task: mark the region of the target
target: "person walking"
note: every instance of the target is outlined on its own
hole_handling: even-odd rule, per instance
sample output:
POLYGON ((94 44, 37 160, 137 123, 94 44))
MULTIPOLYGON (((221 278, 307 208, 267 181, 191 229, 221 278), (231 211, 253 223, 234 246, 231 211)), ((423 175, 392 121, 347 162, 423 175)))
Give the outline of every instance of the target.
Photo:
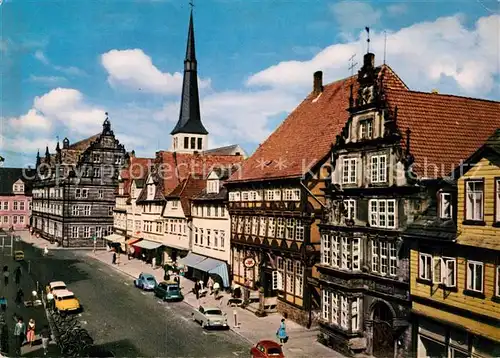
POLYGON ((53 294, 49 291, 46 296, 47 300, 47 305, 49 309, 54 310, 54 298, 53 294))
POLYGON ((31 344, 29 345, 32 346, 35 341, 35 320, 31 318, 28 324, 26 338, 27 342, 31 344))
POLYGON ((194 286, 194 290, 196 297, 197 301, 199 299, 200 293, 200 289, 199 282, 196 282, 194 286))
POLYGON ((7 307, 7 300, 4 296, 0 296, 0 306, 2 310, 2 312, 5 312, 7 307))
POLYGON ((214 281, 211 276, 210 278, 209 276, 209 278, 207 282, 207 287, 209 290, 211 295, 213 292, 214 281))
POLYGON ((8 354, 9 350, 9 335, 8 328, 7 324, 5 320, 4 314, 0 314, 0 352, 5 356, 8 354))
POLYGON ((21 356, 21 348, 23 344, 25 337, 26 331, 26 327, 23 321, 23 317, 17 317, 17 322, 14 329, 15 347, 15 355, 17 356, 21 356))
POLYGON ((14 272, 15 277, 15 281, 17 285, 19 285, 22 272, 21 274, 21 268, 19 265, 14 272))
POLYGON ((24 300, 24 293, 22 289, 20 288, 19 288, 16 294, 15 302, 19 309, 24 300))
POLYGON ((153 257, 152 260, 152 268, 155 269, 156 269, 156 257, 153 257))
POLYGON ((44 251, 43 255, 46 256, 48 255, 49 251, 47 245, 45 245, 44 250, 44 251))
POLYGON ((283 344, 287 342, 288 340, 288 336, 286 330, 285 320, 284 317, 281 321, 280 327, 279 328, 276 334, 277 334, 277 338, 278 338, 281 344, 283 344))
POLYGON ((50 331, 48 325, 44 325, 44 326, 40 332, 40 334, 42 341, 42 347, 44 352, 44 356, 46 356, 48 351, 48 347, 50 336, 50 331))
POLYGON ((112 261, 113 266, 115 263, 116 265, 116 252, 113 252, 112 261))
POLYGON ((3 270, 4 284, 6 287, 8 284, 9 280, 9 276, 10 274, 8 270, 8 266, 4 266, 3 270))
POLYGON ((217 299, 218 299, 219 295, 220 285, 217 281, 213 284, 214 298, 217 299))

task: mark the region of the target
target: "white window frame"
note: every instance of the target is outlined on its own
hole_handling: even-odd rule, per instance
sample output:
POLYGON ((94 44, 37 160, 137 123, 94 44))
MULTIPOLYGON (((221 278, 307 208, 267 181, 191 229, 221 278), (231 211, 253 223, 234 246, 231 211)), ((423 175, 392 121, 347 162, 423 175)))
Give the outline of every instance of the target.
POLYGON ((361 309, 362 307, 361 302, 362 302, 360 297, 355 297, 351 303, 351 331, 355 332, 360 330, 361 324, 361 309))
POLYGON ((419 269, 419 278, 423 280, 430 281, 432 281, 433 275, 433 256, 430 254, 420 252, 419 255, 419 261, 418 265, 419 269))
POLYGON ((330 291, 326 290, 322 290, 322 319, 327 322, 331 321, 330 320, 331 314, 330 306, 331 308, 330 300, 331 296, 330 291))
POLYGON ((295 296, 299 297, 303 297, 304 279, 304 267, 301 261, 297 260, 295 262, 295 291, 295 296))
POLYGON ((274 201, 274 190, 266 190, 265 193, 265 201, 274 201))
POLYGON ((345 184, 353 184, 357 183, 357 158, 344 158, 343 160, 342 175, 342 183, 345 184))
POLYGON ((252 235, 254 236, 258 236, 259 234, 259 217, 255 216, 253 216, 252 219, 252 235))
POLYGON ((396 229, 397 215, 397 203, 395 199, 370 199, 369 202, 369 212, 370 226, 374 227, 392 229, 396 229), (393 207, 393 212, 389 212, 389 207, 393 207), (392 221, 392 225, 388 224, 392 221))
POLYGON ((439 217, 443 219, 451 219, 453 215, 452 193, 443 192, 439 192, 439 217))
POLYGON ((99 199, 103 199, 104 197, 104 191, 101 189, 99 189, 98 192, 98 197, 99 199))
POLYGON ((321 238, 321 264, 330 266, 332 261, 332 251, 331 247, 332 243, 332 237, 329 233, 324 233, 321 238))
POLYGON ((249 201, 249 193, 248 191, 244 191, 241 193, 241 197, 242 201, 249 201))
POLYGON ((267 217, 263 216, 262 215, 259 219, 259 236, 264 237, 266 237, 267 231, 267 217))
POLYGON ((496 179, 495 182, 495 199, 496 205, 495 207, 496 211, 495 216, 495 220, 496 222, 500 222, 500 179, 496 179))
POLYGON ((480 180, 470 180, 466 182, 465 204, 466 206, 466 219, 476 221, 484 221, 484 181, 480 180), (480 191, 476 186, 481 186, 482 188, 480 191))
POLYGON ((340 315, 341 313, 340 325, 342 328, 347 330, 349 327, 349 309, 350 307, 349 302, 347 297, 343 295, 341 295, 341 304, 340 315))
POLYGON ((484 292, 484 264, 483 262, 468 260, 467 263, 467 289, 471 291, 482 293, 484 292), (479 283, 480 285, 480 289, 477 289, 476 275, 476 271, 480 268, 481 275, 481 279, 479 283), (471 268, 472 265, 472 270, 471 268))
POLYGON ((387 155, 373 155, 370 160, 371 166, 370 165, 371 181, 373 183, 383 183, 387 182, 387 155))
POLYGON ((303 220, 297 219, 295 221, 295 240, 298 241, 304 241, 305 233, 305 229, 303 220))
POLYGON ((371 118, 367 118, 369 119, 364 119, 360 120, 360 128, 359 135, 360 139, 371 139, 373 136, 373 119, 371 118))
POLYGON ((354 220, 356 219, 357 211, 357 207, 356 203, 357 203, 355 199, 346 199, 348 200, 344 200, 344 205, 347 212, 346 218, 350 220, 354 220))
POLYGON ((456 258, 448 257, 442 257, 441 261, 442 283, 443 284, 447 287, 456 287, 457 275, 457 269, 456 258))

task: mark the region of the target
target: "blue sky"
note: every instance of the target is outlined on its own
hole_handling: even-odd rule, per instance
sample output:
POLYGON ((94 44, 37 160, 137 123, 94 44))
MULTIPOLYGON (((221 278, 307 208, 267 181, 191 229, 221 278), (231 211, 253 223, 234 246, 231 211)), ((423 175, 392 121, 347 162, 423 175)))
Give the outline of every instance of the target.
MULTIPOLYGON (((349 76, 348 59, 354 53, 359 63, 366 48, 364 26, 371 26, 372 46, 379 63, 383 60, 383 31, 387 32, 387 62, 412 89, 426 91, 436 88, 441 92, 499 100, 500 32, 499 2, 495 0, 447 1, 404 1, 198 0, 195 4, 195 30, 202 102, 202 118, 210 133, 210 147, 238 142, 250 153, 268 136, 291 110, 309 93, 314 70, 324 70, 326 82, 349 76)), ((107 110, 116 134, 129 150, 135 149, 138 155, 153 157, 156 150, 170 148, 170 131, 178 118, 178 104, 189 13, 188 0, 144 0, 68 1, 56 0, 38 1, 4 0, 0 8, 1 19, 0 68, 2 72, 0 105, 2 121, 0 151, 8 167, 33 164, 37 149, 44 153, 47 143, 53 151, 57 136, 75 141, 98 132, 107 110)))

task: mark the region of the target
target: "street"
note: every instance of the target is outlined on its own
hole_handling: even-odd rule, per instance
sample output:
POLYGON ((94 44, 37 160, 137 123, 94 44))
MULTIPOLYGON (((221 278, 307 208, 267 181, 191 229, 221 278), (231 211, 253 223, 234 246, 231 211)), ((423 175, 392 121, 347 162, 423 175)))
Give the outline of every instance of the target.
POLYGON ((22 242, 26 256, 26 260, 30 261, 32 276, 43 285, 55 280, 63 280, 79 299, 84 311, 79 315, 83 325, 90 333, 99 347, 113 352, 115 356, 161 356, 176 357, 180 356, 201 357, 224 357, 247 356, 251 344, 232 331, 205 331, 191 319, 192 308, 183 302, 175 303, 164 303, 153 297, 153 293, 145 293, 135 288, 131 277, 111 269, 110 267, 96 260, 89 260, 83 251, 51 250, 48 257, 41 256, 42 251, 22 242))

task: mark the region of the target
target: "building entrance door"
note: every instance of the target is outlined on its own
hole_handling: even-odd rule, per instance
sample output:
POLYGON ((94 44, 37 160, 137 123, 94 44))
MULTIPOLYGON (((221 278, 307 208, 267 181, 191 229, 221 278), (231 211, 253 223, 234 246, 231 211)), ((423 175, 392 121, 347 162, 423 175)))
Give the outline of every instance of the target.
POLYGON ((372 315, 373 323, 373 356, 382 358, 390 358, 394 357, 394 346, 395 342, 392 324, 393 316, 389 308, 385 303, 380 302, 375 305, 372 315))

